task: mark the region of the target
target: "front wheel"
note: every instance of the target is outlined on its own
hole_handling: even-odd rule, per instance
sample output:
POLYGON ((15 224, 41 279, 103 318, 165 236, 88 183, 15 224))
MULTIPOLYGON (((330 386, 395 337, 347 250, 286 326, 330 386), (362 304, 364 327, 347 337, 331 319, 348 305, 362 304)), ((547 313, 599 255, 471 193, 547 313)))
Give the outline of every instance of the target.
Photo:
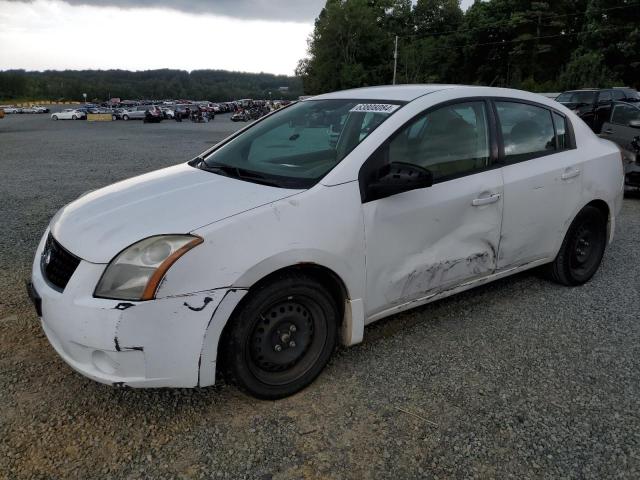
POLYGON ((76 115, 72 115, 72 120, 77 120, 77 116, 76 115))
POLYGON ((116 115, 112 115, 112 121, 116 121, 117 120, 117 116, 116 115))
POLYGON ((123 115, 122 119, 126 121, 129 120, 129 116, 127 115, 123 115))
POLYGON ((56 121, 58 120, 58 117, 55 115, 53 115, 52 118, 55 122, 56 121))
POLYGON ((547 274, 550 278, 558 283, 569 286, 574 286, 583 284, 590 280, 598 269, 604 254, 607 240, 607 220, 602 211, 592 206, 586 206, 578 214, 570 226, 557 256, 553 262, 547 266, 547 274))
POLYGON ((265 399, 275 399, 285 397, 302 389, 311 383, 325 367, 337 343, 338 310, 334 299, 324 286, 316 280, 303 274, 287 274, 279 277, 251 291, 232 317, 221 342, 222 365, 228 379, 253 396, 265 399))

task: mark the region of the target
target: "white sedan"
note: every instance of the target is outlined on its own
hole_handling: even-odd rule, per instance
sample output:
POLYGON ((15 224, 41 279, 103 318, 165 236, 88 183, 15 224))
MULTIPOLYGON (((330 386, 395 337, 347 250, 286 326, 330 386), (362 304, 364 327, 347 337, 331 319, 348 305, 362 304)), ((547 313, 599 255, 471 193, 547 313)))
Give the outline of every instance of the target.
POLYGON ((65 109, 60 112, 53 113, 50 118, 53 120, 76 120, 86 118, 86 113, 83 111, 75 109, 65 109))
POLYGON ((362 341, 366 325, 391 315, 538 266, 560 285, 574 286, 588 282, 597 271, 608 243, 612 240, 623 197, 623 173, 620 149, 596 136, 574 113, 551 99, 517 90, 445 85, 408 85, 357 89, 313 97, 274 112, 211 148, 190 162, 139 176, 90 193, 63 207, 51 221, 35 254, 30 291, 47 337, 60 356, 76 370, 96 381, 129 387, 189 387, 213 385, 218 367, 244 391, 261 398, 280 398, 306 387, 322 371, 339 341, 348 346, 362 341))

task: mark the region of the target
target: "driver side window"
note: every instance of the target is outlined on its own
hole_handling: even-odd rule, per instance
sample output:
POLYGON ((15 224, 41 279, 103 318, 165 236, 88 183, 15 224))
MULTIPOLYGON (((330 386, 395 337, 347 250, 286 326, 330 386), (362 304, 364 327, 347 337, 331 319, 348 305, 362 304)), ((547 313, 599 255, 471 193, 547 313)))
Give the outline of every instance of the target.
POLYGON ((469 174, 486 169, 490 164, 489 133, 486 109, 484 101, 475 101, 448 105, 428 112, 417 117, 397 133, 389 144, 389 163, 400 162, 416 165, 431 171, 434 183, 469 174))

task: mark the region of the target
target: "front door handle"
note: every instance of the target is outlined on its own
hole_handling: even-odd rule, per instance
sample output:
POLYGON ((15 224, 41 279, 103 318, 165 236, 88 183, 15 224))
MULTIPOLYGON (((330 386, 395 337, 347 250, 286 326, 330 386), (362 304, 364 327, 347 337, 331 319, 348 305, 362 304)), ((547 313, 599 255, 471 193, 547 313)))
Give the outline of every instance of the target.
POLYGON ((573 170, 565 171, 561 176, 562 181, 563 180, 568 180, 572 178, 574 178, 581 174, 579 169, 575 169, 573 170))
POLYGON ((496 193, 485 197, 479 198, 472 200, 472 205, 475 206, 479 206, 491 204, 496 202, 500 199, 501 195, 498 193, 496 193))

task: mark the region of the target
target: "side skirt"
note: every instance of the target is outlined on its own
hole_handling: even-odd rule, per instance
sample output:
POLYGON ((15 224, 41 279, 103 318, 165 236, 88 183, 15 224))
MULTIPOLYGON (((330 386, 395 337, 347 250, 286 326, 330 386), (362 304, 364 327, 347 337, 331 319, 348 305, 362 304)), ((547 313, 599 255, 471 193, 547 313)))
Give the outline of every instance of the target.
POLYGON ((444 298, 499 279, 526 270, 548 263, 553 260, 546 258, 527 263, 519 266, 506 269, 472 281, 467 282, 440 292, 435 292, 399 305, 384 310, 368 317, 365 324, 369 324, 386 317, 444 298))

